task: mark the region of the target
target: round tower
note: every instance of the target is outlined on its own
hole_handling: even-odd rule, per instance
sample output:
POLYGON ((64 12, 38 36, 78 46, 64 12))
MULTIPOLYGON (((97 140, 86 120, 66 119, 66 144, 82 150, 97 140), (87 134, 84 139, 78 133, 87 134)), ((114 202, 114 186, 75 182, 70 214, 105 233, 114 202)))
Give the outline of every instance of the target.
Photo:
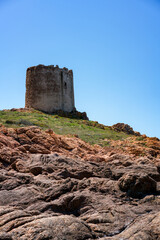
POLYGON ((58 110, 62 110, 68 112, 73 111, 75 107, 74 104, 74 97, 73 78, 73 74, 72 70, 68 70, 67 68, 59 68, 58 66, 50 65, 51 66, 37 65, 39 66, 34 66, 27 69, 26 76, 26 85, 25 108, 32 108, 43 111, 47 113, 52 113, 58 110))

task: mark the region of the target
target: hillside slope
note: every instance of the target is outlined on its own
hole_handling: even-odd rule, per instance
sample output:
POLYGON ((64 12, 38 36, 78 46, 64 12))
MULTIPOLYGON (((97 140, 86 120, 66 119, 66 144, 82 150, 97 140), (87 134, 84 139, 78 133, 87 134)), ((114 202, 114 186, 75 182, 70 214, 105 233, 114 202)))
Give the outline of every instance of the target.
POLYGON ((51 129, 54 133, 62 135, 67 135, 71 137, 77 137, 88 143, 92 144, 98 144, 99 146, 106 147, 111 150, 112 149, 129 154, 136 156, 148 156, 160 158, 160 142, 158 138, 150 138, 145 135, 141 135, 125 124, 116 124, 112 127, 103 125, 98 123, 98 122, 79 119, 69 118, 65 117, 61 117, 57 115, 51 115, 43 113, 35 110, 17 109, 10 110, 0 111, 0 124, 8 128, 17 128, 29 126, 36 126, 43 130, 51 129))

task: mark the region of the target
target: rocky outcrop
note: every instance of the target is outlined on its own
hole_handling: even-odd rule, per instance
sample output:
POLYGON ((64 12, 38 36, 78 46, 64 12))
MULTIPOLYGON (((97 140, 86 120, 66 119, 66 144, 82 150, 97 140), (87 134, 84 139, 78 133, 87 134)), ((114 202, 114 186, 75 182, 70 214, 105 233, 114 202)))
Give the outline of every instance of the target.
POLYGON ((111 128, 116 131, 119 132, 121 131, 126 133, 128 134, 137 135, 135 136, 140 136, 140 133, 139 132, 135 132, 132 127, 127 124, 121 123, 116 123, 118 124, 114 124, 111 128))
POLYGON ((132 239, 151 240, 160 239, 160 180, 159 159, 152 157, 136 157, 132 155, 122 154, 102 148, 99 146, 92 146, 84 142, 76 137, 72 138, 59 136, 49 130, 45 132, 36 127, 30 127, 15 129, 7 129, 2 126, 0 129, 0 233, 0 239, 6 240, 31 239, 48 240, 46 239, 68 240, 72 239, 79 240, 93 239, 134 240, 132 239))

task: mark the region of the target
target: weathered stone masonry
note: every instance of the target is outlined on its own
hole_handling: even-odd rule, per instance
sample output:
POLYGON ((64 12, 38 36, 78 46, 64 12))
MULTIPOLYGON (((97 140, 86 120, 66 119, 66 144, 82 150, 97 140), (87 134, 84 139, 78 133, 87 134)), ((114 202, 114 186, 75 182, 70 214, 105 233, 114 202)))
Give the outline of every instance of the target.
POLYGON ((40 110, 45 112, 50 113, 54 112, 58 110, 62 110, 68 112, 73 111, 75 107, 74 104, 74 97, 73 78, 73 74, 72 70, 68 70, 67 68, 60 68, 57 66, 50 65, 50 66, 39 65, 37 66, 31 67, 27 69, 26 78, 26 91, 25 108, 32 108, 40 110))

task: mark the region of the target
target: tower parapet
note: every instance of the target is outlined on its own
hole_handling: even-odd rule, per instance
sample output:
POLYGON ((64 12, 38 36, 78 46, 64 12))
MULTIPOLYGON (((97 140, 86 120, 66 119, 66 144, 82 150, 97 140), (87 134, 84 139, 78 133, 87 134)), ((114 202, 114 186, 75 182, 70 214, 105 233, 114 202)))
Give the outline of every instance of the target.
POLYGON ((52 113, 58 110, 61 110, 67 112, 71 112, 75 109, 74 100, 73 74, 72 70, 68 70, 67 68, 59 68, 58 64, 57 66, 51 65, 47 66, 41 65, 37 65, 39 66, 34 66, 27 69, 26 76, 26 85, 25 108, 32 108, 43 111, 48 113, 52 113))

